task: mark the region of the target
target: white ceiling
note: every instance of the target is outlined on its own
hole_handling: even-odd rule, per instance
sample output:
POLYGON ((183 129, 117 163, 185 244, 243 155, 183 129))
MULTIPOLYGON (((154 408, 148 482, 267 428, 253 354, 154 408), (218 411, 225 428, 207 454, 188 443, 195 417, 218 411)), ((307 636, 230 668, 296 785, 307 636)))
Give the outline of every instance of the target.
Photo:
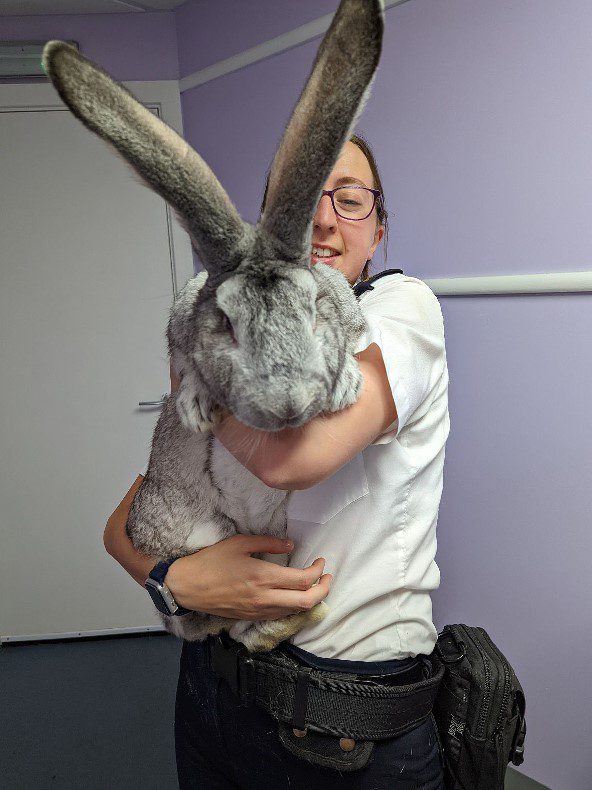
POLYGON ((170 11, 183 4, 187 0, 0 0, 0 16, 12 16, 62 14, 91 14, 126 13, 158 11, 170 11))

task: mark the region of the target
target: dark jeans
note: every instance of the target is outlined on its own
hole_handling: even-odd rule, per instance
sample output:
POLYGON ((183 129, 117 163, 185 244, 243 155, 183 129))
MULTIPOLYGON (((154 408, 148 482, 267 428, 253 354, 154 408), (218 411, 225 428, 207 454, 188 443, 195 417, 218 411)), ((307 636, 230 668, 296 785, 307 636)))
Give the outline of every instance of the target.
MULTIPOLYGON (((205 643, 184 642, 181 655, 175 714, 175 738, 177 767, 180 790, 215 790, 232 788, 243 790, 317 790, 351 790, 444 790, 441 749, 433 714, 416 728, 395 738, 376 740, 370 760, 363 768, 349 772, 343 772, 310 763, 292 754, 279 741, 277 723, 268 713, 254 704, 243 708, 226 682, 210 669, 205 643)), ((322 659, 299 650, 298 654, 304 663, 316 664, 334 671, 358 671, 351 662, 322 659)), ((363 667, 364 674, 392 672, 416 662, 411 659, 398 662, 355 662, 355 667, 363 667)))

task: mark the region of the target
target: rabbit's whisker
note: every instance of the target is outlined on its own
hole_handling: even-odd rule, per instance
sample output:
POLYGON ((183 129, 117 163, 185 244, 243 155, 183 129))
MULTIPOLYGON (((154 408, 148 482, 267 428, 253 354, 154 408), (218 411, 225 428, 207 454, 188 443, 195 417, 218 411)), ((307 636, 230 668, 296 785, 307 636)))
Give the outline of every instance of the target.
POLYGON ((232 435, 228 437, 232 445, 231 453, 235 454, 246 455, 246 460, 250 461, 255 453, 267 439, 267 432, 260 431, 237 425, 234 429, 232 435))
POLYGON ((260 434, 259 432, 253 432, 249 438, 250 440, 250 451, 248 455, 248 460, 252 460, 251 459, 257 450, 258 451, 261 445, 265 443, 265 436, 260 434))
POLYGON ((320 413, 317 417, 319 427, 328 435, 330 439, 336 443, 341 444, 345 446, 350 446, 349 442, 343 438, 339 438, 333 433, 329 429, 326 423, 329 421, 329 416, 324 413, 320 413))

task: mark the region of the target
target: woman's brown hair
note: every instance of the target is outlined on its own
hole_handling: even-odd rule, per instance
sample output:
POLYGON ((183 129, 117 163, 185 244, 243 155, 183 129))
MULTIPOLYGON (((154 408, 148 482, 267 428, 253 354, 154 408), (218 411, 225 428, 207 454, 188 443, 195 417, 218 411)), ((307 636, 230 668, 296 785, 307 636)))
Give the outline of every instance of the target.
MULTIPOLYGON (((375 158, 368 142, 360 135, 354 134, 350 136, 349 141, 356 145, 364 154, 369 164, 372 174, 374 183, 373 186, 380 191, 381 196, 377 198, 376 204, 377 224, 381 224, 384 228, 383 246, 384 262, 386 268, 386 254, 388 239, 388 213, 385 206, 384 194, 380 176, 375 158)), ((262 214, 265 207, 269 183, 269 178, 270 174, 268 171, 260 212, 262 214)), ((368 259, 360 275, 360 280, 365 280, 369 279, 369 269, 371 261, 368 259)))

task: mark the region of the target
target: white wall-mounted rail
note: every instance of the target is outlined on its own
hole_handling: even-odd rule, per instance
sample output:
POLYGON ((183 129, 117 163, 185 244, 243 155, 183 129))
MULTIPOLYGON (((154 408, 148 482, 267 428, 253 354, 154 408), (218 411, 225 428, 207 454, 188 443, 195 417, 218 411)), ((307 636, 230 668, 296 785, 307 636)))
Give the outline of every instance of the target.
POLYGON ((583 271, 579 272, 545 273, 532 274, 429 279, 423 280, 437 296, 460 296, 483 295, 566 293, 583 292, 592 292, 592 271, 583 271))

